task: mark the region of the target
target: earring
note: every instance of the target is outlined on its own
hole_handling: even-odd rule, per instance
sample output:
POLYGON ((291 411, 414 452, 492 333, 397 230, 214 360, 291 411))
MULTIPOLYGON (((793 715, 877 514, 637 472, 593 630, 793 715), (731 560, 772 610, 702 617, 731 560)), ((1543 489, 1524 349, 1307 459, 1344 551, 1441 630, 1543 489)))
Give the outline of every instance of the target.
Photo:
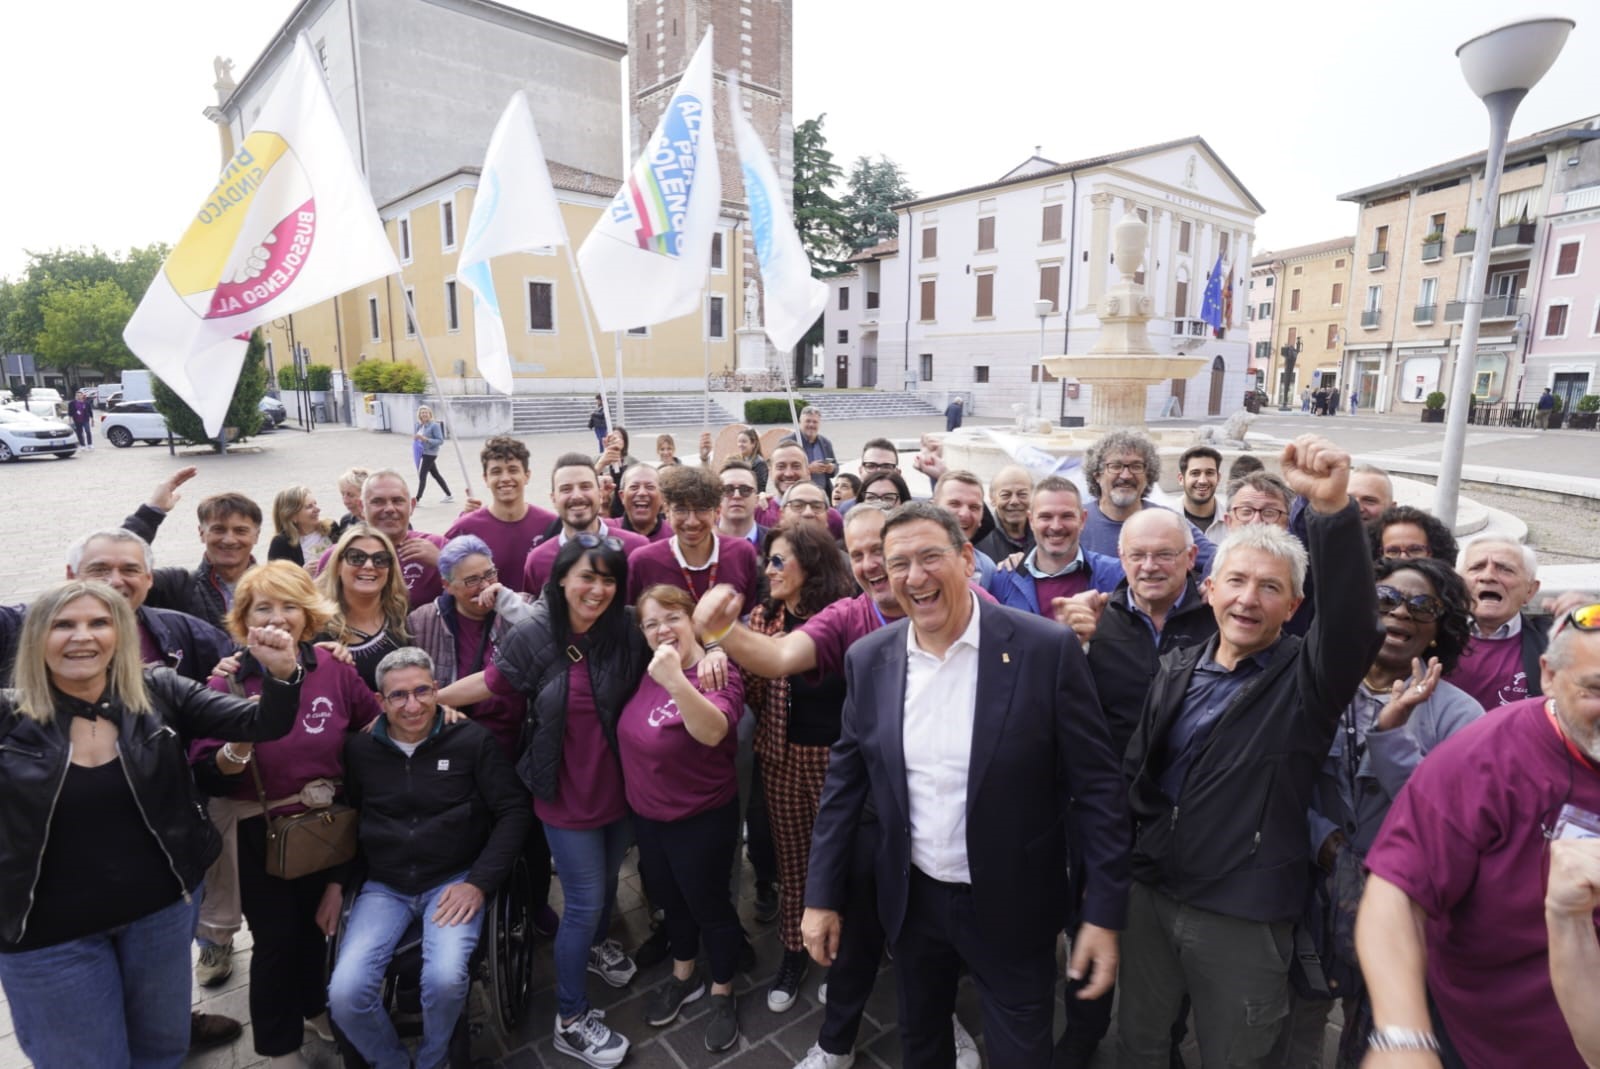
POLYGON ((1438 644, 1436 639, 1430 641, 1428 645, 1429 649, 1435 648, 1438 644))

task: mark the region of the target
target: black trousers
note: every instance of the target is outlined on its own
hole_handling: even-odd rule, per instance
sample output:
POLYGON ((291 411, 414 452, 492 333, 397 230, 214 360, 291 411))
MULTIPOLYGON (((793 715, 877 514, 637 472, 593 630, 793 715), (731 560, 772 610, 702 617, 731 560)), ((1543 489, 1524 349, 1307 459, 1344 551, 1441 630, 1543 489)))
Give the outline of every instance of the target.
POLYGON ((681 820, 661 822, 634 815, 640 867, 653 903, 663 909, 672 957, 679 961, 695 961, 703 938, 714 984, 733 982, 743 934, 729 889, 732 862, 739 829, 739 807, 736 799, 711 810, 681 820))
POLYGON ((746 802, 745 817, 746 852, 753 869, 757 884, 777 884, 779 877, 777 860, 760 761, 753 761, 750 793, 746 802))
POLYGON ((420 459, 418 467, 419 478, 416 498, 420 501, 427 483, 427 479, 430 473, 446 496, 450 495, 451 491, 437 468, 437 455, 424 454, 420 459))
POLYGON ((1051 1064, 1055 965, 1053 940, 1041 939, 1037 947, 998 946, 980 936, 970 885, 939 882, 912 868, 906 918, 894 947, 898 978, 903 1067, 907 1069, 952 1069, 955 1053, 951 1023, 962 966, 974 977, 980 994, 988 1065, 993 1069, 1034 1069, 1051 1064))
POLYGON ((826 1052, 838 1055, 850 1054, 855 1046, 864 1012, 880 970, 885 935, 879 918, 875 869, 879 826, 875 819, 861 821, 856 830, 848 900, 844 912, 840 944, 836 958, 828 973, 827 1002, 817 1044, 826 1052))
POLYGON ((327 1009, 326 939, 315 923, 315 914, 332 871, 317 872, 294 880, 282 880, 265 873, 266 821, 262 816, 239 820, 237 834, 239 880, 242 910, 253 937, 250 966, 249 1009, 256 1053, 268 1057, 298 1053, 303 1041, 303 1022, 327 1009))

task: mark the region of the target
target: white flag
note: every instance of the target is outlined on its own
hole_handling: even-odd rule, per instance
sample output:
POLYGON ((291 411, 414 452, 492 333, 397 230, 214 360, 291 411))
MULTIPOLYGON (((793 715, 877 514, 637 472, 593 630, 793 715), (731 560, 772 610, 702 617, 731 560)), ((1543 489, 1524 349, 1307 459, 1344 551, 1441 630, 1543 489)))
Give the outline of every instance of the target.
POLYGON ((579 266, 600 328, 610 332, 645 326, 698 311, 710 264, 711 243, 720 210, 721 188, 712 125, 712 32, 708 30, 631 173, 578 251, 579 266))
POLYGON ((312 46, 301 33, 256 122, 157 275, 125 329, 124 340, 135 355, 173 389, 202 419, 209 435, 220 431, 242 364, 245 346, 234 340, 257 326, 320 302, 377 277, 398 272, 398 264, 341 127, 312 46))
POLYGON ((458 277, 472 292, 478 370, 494 389, 509 395, 514 390, 508 345, 490 266, 492 257, 567 244, 567 237, 533 117, 524 92, 516 91, 491 136, 474 201, 472 214, 458 264, 458 277))
POLYGON ((762 142, 744 115, 739 98, 737 74, 726 74, 734 139, 737 148, 760 270, 764 286, 765 330, 772 344, 780 351, 790 351, 823 313, 828 293, 826 285, 812 277, 812 269, 786 204, 779 178, 762 142))

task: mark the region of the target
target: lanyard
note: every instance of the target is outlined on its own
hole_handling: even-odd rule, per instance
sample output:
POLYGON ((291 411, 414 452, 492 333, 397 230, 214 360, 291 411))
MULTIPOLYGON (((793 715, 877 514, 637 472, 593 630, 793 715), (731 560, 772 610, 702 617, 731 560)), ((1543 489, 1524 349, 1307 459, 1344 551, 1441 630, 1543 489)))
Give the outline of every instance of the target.
MULTIPOLYGON (((685 579, 686 590, 698 600, 699 595, 694 595, 694 572, 680 563, 680 569, 685 579)), ((708 572, 707 592, 717 584, 719 561, 715 561, 710 564, 708 572)))
POLYGON ((1555 714, 1554 699, 1549 699, 1545 704, 1545 712, 1553 729, 1562 741, 1569 752, 1579 763, 1593 772, 1600 772, 1591 758, 1586 754, 1570 739, 1562 728, 1555 714))

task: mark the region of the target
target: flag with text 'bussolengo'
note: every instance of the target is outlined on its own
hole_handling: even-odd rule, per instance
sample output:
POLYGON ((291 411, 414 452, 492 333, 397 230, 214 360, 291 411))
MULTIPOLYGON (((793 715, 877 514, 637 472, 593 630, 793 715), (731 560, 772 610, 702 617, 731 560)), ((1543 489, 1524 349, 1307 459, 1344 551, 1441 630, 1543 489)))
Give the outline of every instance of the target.
POLYGON ((711 245, 720 209, 721 189, 712 124, 712 33, 708 30, 664 111, 653 134, 624 183, 578 251, 578 264, 600 329, 617 331, 646 326, 698 311, 710 265, 711 245))
POLYGON ((729 112, 739 159, 764 291, 764 327, 771 342, 779 351, 790 351, 823 313, 827 298, 827 286, 812 276, 811 264, 800 241, 784 197, 779 178, 766 149, 743 112, 739 101, 738 75, 726 73, 730 106, 729 112))
POLYGON ((341 127, 314 50, 302 32, 282 68, 253 126, 156 276, 123 333, 128 348, 200 416, 211 436, 220 431, 242 364, 249 330, 396 271, 399 265, 341 127))
POLYGON ((566 245, 567 236, 529 103, 521 90, 515 93, 491 135, 473 204, 473 209, 458 263, 457 275, 473 294, 475 352, 479 371, 492 388, 507 395, 513 392, 513 379, 506 335, 490 265, 492 257, 566 245))

